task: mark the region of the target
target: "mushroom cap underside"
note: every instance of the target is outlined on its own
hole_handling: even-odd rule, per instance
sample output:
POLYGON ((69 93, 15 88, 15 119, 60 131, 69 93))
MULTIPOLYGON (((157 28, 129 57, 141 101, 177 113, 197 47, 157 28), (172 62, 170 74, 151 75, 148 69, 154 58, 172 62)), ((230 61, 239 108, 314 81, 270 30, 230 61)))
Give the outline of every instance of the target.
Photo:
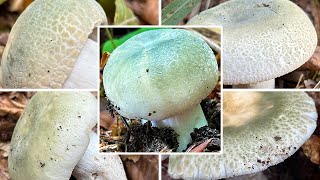
POLYGON ((188 24, 193 25, 219 25, 223 26, 223 53, 222 57, 223 61, 223 83, 231 85, 238 84, 247 84, 270 80, 288 73, 296 69, 306 62, 311 57, 315 50, 317 43, 317 37, 315 29, 308 17, 303 10, 293 3, 287 0, 233 0, 222 4, 201 13, 189 21, 188 24))
POLYGON ((218 66, 213 52, 203 39, 194 33, 187 30, 177 29, 160 29, 145 32, 135 36, 127 41, 116 49, 111 55, 105 68, 103 74, 103 82, 107 97, 115 107, 120 114, 128 118, 140 118, 152 120, 161 120, 171 117, 197 105, 212 91, 218 79, 218 66))
POLYGON ((216 179, 248 174, 264 170, 270 166, 280 163, 297 151, 302 144, 311 136, 316 127, 317 114, 313 100, 305 92, 224 92, 224 122, 223 137, 224 145, 223 154, 219 155, 204 155, 200 156, 192 155, 170 155, 168 174, 174 178, 197 179, 216 179))

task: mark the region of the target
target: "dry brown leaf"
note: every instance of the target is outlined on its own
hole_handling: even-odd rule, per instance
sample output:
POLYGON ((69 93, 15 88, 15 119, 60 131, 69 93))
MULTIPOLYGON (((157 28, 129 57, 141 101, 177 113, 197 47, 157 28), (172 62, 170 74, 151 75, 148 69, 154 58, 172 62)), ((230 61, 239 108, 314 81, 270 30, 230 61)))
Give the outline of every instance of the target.
MULTIPOLYGON (((133 162, 132 160, 127 159, 123 161, 128 179, 131 180, 143 180, 158 179, 158 173, 159 169, 158 162, 159 161, 158 156, 154 155, 141 155, 138 161, 137 162, 133 162)), ((121 156, 122 158, 125 156, 121 156)))
POLYGON ((10 142, 5 142, 7 143, 0 143, 0 156, 5 157, 5 158, 9 156, 8 155, 10 150, 10 142))
POLYGON ((0 46, 5 46, 7 42, 9 36, 9 32, 3 32, 1 33, 0 34, 0 46))
POLYGON ((8 171, 8 163, 7 158, 5 158, 0 155, 0 179, 3 180, 8 180, 10 179, 8 171))
POLYGON ((117 120, 117 118, 116 117, 112 118, 109 112, 105 110, 106 111, 101 111, 100 114, 100 127, 102 127, 107 130, 111 130, 112 123, 113 124, 115 124, 117 120))
POLYGON ((3 119, 0 119, 0 141, 4 142, 9 141, 10 141, 11 137, 12 136, 15 125, 15 121, 3 119))
POLYGON ((158 0, 126 0, 126 4, 127 4, 129 8, 133 10, 136 16, 138 16, 140 20, 141 20, 147 24, 156 25, 158 25, 159 21, 159 13, 158 9, 159 5, 158 0))
POLYGON ((320 46, 317 46, 317 47, 314 53, 310 59, 303 65, 298 69, 300 70, 309 70, 320 71, 320 46))
POLYGON ((10 12, 22 12, 23 10, 23 8, 24 0, 10 0, 9 3, 10 4, 9 9, 10 12))
POLYGON ((310 158, 311 162, 315 163, 316 164, 320 165, 320 137, 316 135, 312 135, 311 138, 310 138, 306 141, 302 147, 303 151, 306 156, 310 158))
POLYGON ((10 140, 16 123, 23 111, 27 102, 27 100, 31 98, 31 96, 35 93, 23 92, 0 92, 0 141, 1 141, 5 142, 10 140))
POLYGON ((24 94, 15 92, 10 92, 12 93, 4 93, 0 95, 0 116, 5 116, 9 114, 14 116, 18 118, 22 113, 27 102, 27 98, 24 94))
POLYGON ((141 155, 124 155, 126 156, 121 156, 121 157, 123 161, 126 160, 131 160, 135 163, 140 159, 141 155))
POLYGON ((10 150, 10 143, 0 143, 0 179, 3 180, 7 180, 11 178, 9 178, 8 169, 8 154, 10 150))

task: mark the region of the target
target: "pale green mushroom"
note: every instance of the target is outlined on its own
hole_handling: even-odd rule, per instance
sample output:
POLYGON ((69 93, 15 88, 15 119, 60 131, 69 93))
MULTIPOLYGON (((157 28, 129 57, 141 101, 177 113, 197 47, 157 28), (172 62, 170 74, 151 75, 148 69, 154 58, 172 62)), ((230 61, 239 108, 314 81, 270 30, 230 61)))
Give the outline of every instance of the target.
POLYGON ((317 112, 314 101, 304 92, 248 92, 243 91, 239 92, 223 92, 223 154, 217 155, 170 155, 168 172, 172 178, 197 179, 218 179, 248 174, 265 170, 270 166, 278 164, 296 152, 299 148, 313 133, 317 125, 317 112))
POLYGON ((213 52, 202 38, 190 31, 179 29, 160 29, 145 32, 135 36, 127 41, 116 49, 111 55, 105 68, 103 74, 103 82, 107 97, 116 108, 115 109, 123 116, 131 119, 140 118, 153 121, 156 126, 171 126, 179 135, 178 139, 179 145, 178 151, 182 151, 191 140, 190 134, 194 128, 198 128, 208 124, 199 103, 214 89, 218 78, 218 67, 213 52))
POLYGON ((293 3, 288 0, 231 0, 222 4, 200 13, 189 21, 187 25, 219 25, 223 26, 223 51, 222 55, 223 63, 223 83, 227 85, 234 85, 239 88, 274 88, 275 84, 275 78, 286 74, 296 69, 308 61, 316 49, 317 43, 317 35, 313 24, 303 10, 293 3))
POLYGON ((90 130, 97 124, 97 99, 89 92, 38 92, 30 100, 15 127, 10 145, 10 151, 8 159, 8 168, 11 179, 18 180, 44 180, 68 180, 73 172, 78 179, 126 179, 124 169, 121 161, 119 157, 115 155, 107 156, 98 154, 98 136, 90 130))
POLYGON ((3 53, 1 64, 2 81, 1 83, 3 88, 72 88, 96 89, 98 82, 98 46, 96 37, 97 31, 96 26, 107 22, 105 13, 98 3, 94 0, 34 0, 28 7, 19 17, 11 30, 8 41, 3 53))

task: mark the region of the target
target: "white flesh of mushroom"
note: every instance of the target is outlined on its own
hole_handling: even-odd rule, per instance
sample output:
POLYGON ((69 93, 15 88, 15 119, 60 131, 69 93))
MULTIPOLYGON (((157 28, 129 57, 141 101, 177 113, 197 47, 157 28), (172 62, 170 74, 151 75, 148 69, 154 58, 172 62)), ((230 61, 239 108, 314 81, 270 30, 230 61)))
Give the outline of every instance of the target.
POLYGON ((98 65, 98 43, 88 38, 79 56, 71 73, 65 82, 63 86, 63 88, 71 89, 76 88, 80 88, 93 89, 97 88, 98 80, 98 73, 97 69, 98 65))
POLYGON ((98 180, 111 180, 115 179, 120 180, 127 180, 126 176, 121 159, 118 155, 113 155, 99 154, 98 147, 99 142, 98 135, 92 131, 90 134, 90 142, 88 147, 85 153, 74 169, 72 175, 78 180, 87 180, 91 179, 98 180))
POLYGON ((205 117, 201 107, 200 104, 195 107, 183 113, 167 119, 160 121, 155 121, 153 124, 159 127, 171 127, 175 132, 179 134, 178 138, 179 146, 177 149, 177 152, 181 152, 183 150, 187 148, 187 144, 191 142, 191 138, 190 133, 194 131, 194 128, 199 128, 204 126, 207 125, 207 121, 205 117))

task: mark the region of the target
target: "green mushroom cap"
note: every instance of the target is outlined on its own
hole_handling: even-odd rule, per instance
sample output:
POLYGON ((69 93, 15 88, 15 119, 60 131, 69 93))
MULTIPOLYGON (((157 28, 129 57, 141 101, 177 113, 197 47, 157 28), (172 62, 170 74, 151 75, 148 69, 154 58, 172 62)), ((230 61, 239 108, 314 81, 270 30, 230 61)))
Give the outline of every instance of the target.
POLYGON ((112 53, 104 70, 103 75, 103 82, 107 97, 112 103, 120 114, 128 118, 140 118, 152 120, 162 120, 174 116, 194 107, 212 91, 218 79, 218 66, 213 52, 203 39, 194 33, 187 30, 177 29, 161 29, 144 32, 133 37, 120 46, 112 53))
POLYGON ((223 62, 223 83, 228 85, 256 83, 276 78, 288 73, 296 69, 305 63, 311 57, 315 50, 317 45, 317 35, 314 26, 304 11, 295 4, 287 0, 232 0, 200 13, 188 22, 189 25, 216 25, 223 26, 223 46, 225 47, 222 54, 223 62))

